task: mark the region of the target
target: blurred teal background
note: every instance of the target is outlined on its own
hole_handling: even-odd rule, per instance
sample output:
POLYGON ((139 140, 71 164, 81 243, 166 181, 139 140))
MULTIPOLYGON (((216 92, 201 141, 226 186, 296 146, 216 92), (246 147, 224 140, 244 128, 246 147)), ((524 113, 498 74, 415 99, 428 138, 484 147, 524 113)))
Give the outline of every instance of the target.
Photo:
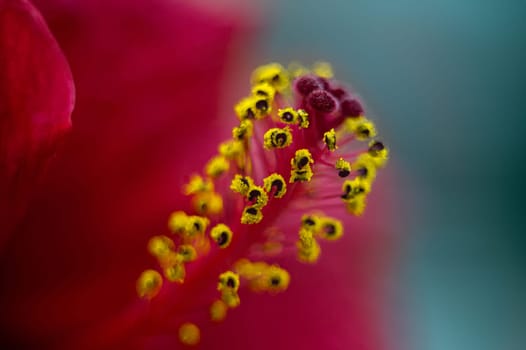
POLYGON ((401 218, 407 231, 401 234, 402 245, 401 258, 390 281, 394 292, 386 327, 391 333, 394 349, 434 350, 475 349, 524 349, 526 345, 526 291, 524 222, 522 213, 526 114, 524 110, 526 69, 526 5, 524 1, 472 0, 389 0, 289 0, 277 2, 269 18, 273 28, 266 36, 263 49, 267 59, 285 62, 299 57, 305 62, 323 59, 332 62, 339 78, 350 82, 363 97, 384 138, 392 149, 391 166, 399 173, 400 201, 406 208, 401 218))

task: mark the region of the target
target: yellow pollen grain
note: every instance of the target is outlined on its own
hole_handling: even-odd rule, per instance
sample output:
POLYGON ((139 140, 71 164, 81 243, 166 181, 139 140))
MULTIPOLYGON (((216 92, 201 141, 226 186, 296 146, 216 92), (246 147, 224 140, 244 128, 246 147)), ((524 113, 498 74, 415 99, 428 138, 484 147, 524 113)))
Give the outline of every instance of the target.
POLYGON ((188 322, 181 325, 179 329, 179 339, 181 343, 186 345, 193 346, 197 345, 200 341, 200 330, 195 324, 191 323, 188 322))
POLYGON ((162 277, 157 271, 149 269, 142 272, 142 273, 138 279, 136 284, 136 288, 138 296, 145 299, 151 299, 156 296, 159 292, 162 286, 162 277))
POLYGON ((228 310, 228 306, 221 300, 215 300, 212 304, 210 308, 210 317, 212 321, 217 322, 223 321, 226 318, 228 310))

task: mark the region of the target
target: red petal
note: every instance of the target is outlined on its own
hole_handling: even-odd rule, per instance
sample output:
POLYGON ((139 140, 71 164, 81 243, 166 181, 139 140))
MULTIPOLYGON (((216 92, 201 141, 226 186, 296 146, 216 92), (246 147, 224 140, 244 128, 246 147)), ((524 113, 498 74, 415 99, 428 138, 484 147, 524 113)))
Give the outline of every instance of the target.
MULTIPOLYGON (((145 252, 147 242, 152 233, 163 231, 170 211, 176 208, 184 175, 198 170, 215 149, 217 140, 228 135, 217 119, 221 105, 230 106, 233 102, 220 100, 228 90, 223 83, 235 51, 236 64, 245 57, 236 51, 237 40, 244 36, 247 28, 239 18, 226 18, 200 12, 174 1, 113 1, 92 0, 81 2, 47 1, 42 10, 71 63, 76 79, 78 101, 75 113, 75 127, 64 148, 45 180, 45 185, 8 248, 0 268, 0 280, 9 281, 9 289, 0 290, 0 323, 15 343, 24 342, 31 345, 62 341, 107 320, 111 327, 122 327, 111 320, 136 302, 135 281, 139 273, 153 263, 145 252)), ((248 77, 248 69, 237 65, 241 77, 248 77)))
POLYGON ((29 2, 21 0, 0 0, 0 249, 16 222, 23 214, 33 189, 48 161, 55 152, 58 141, 71 126, 70 117, 74 102, 74 89, 71 74, 66 61, 55 40, 40 15, 29 2))

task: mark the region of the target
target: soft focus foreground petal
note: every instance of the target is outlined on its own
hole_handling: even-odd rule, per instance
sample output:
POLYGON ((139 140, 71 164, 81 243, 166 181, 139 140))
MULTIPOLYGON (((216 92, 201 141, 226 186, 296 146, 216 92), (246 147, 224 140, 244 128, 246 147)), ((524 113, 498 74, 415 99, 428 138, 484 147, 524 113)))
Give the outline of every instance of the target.
MULTIPOLYGON (((99 348, 101 339, 95 336, 84 337, 97 325, 104 324, 107 337, 117 337, 128 328, 125 323, 111 322, 138 301, 135 289, 136 274, 151 262, 145 252, 145 244, 152 233, 163 231, 169 212, 178 205, 184 175, 200 169, 210 151, 202 152, 203 148, 213 149, 220 138, 224 137, 218 115, 226 79, 236 80, 227 74, 234 58, 239 65, 246 60, 246 51, 237 46, 253 28, 251 16, 238 17, 232 13, 225 17, 203 12, 177 1, 136 1, 98 0, 77 2, 57 1, 36 1, 68 57, 77 82, 78 98, 75 114, 75 126, 63 153, 53 166, 24 223, 19 227, 2 260, 0 277, 3 281, 1 293, 1 327, 8 333, 8 341, 16 346, 56 347, 64 340, 76 348, 75 340, 79 334, 85 348, 99 348)), ((241 77, 246 77, 248 72, 238 65, 241 77)))
POLYGON ((29 2, 22 0, 0 0, 0 250, 14 227, 24 213, 31 195, 45 168, 48 161, 54 154, 58 142, 72 124, 70 118, 74 102, 74 88, 70 70, 62 53, 41 16, 29 2))

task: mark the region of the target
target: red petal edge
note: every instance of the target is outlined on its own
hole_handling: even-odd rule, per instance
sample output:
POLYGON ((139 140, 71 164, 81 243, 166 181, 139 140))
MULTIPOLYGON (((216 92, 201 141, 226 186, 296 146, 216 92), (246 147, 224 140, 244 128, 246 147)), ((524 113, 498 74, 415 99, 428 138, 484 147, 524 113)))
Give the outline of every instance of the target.
POLYGON ((31 194, 47 163, 55 152, 58 141, 71 126, 71 114, 74 104, 74 85, 68 64, 58 45, 40 14, 27 0, 0 0, 0 249, 2 248, 14 226, 24 213, 31 194))

